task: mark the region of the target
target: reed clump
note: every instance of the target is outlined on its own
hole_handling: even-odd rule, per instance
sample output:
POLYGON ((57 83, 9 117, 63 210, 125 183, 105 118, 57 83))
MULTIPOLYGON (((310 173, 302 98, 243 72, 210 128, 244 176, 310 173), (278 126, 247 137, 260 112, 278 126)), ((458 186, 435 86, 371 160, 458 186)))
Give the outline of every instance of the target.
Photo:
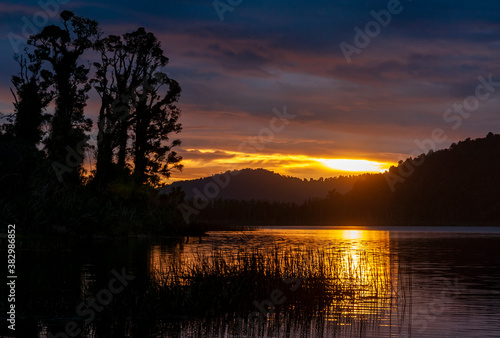
POLYGON ((213 250, 210 254, 196 253, 184 261, 162 261, 151 276, 146 297, 142 297, 144 307, 156 316, 167 318, 187 318, 225 315, 246 316, 259 308, 255 305, 270 299, 270 294, 277 289, 282 296, 280 302, 269 313, 276 311, 283 312, 328 312, 347 302, 367 300, 382 300, 391 297, 391 279, 388 273, 388 269, 382 268, 365 253, 348 253, 341 249, 331 248, 276 248, 254 248, 232 252, 213 250))

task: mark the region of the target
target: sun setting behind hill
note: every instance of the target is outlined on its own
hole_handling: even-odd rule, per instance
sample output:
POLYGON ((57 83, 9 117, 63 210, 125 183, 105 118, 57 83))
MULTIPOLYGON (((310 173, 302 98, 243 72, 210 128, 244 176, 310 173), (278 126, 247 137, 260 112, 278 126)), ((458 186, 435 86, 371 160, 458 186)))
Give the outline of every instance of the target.
POLYGON ((332 169, 345 171, 348 172, 355 172, 359 173, 364 172, 370 173, 373 172, 383 172, 389 169, 390 165, 386 163, 382 163, 360 159, 318 159, 319 162, 332 169))
POLYGON ((172 176, 166 183, 205 177, 230 170, 239 170, 247 168, 257 169, 262 168, 273 171, 280 174, 309 179, 318 179, 321 177, 334 177, 342 175, 353 175, 364 173, 379 173, 389 169, 390 165, 396 165, 399 159, 393 155, 389 160, 386 155, 379 160, 332 158, 319 158, 302 155, 289 155, 277 153, 248 153, 228 151, 224 151, 212 149, 187 149, 182 152, 184 158, 183 163, 186 165, 183 171, 172 176))

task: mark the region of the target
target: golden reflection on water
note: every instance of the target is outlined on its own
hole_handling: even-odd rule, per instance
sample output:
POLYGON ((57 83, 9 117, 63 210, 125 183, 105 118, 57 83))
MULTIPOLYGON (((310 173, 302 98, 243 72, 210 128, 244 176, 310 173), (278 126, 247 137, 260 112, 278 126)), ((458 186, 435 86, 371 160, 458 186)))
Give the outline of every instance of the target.
POLYGON ((183 243, 178 242, 171 246, 157 245, 153 245, 150 247, 149 258, 149 265, 148 269, 150 274, 159 284, 165 283, 168 276, 172 276, 172 271, 184 271, 188 263, 194 259, 186 251, 183 243))
POLYGON ((274 247, 277 243, 284 251, 287 247, 297 251, 303 251, 307 248, 325 249, 334 254, 325 263, 337 265, 335 270, 340 274, 335 278, 340 278, 343 282, 351 285, 353 289, 360 289, 369 285, 373 286, 372 290, 364 288, 360 295, 366 297, 386 292, 386 287, 391 281, 391 257, 388 231, 375 231, 359 229, 334 229, 311 229, 285 230, 277 228, 251 231, 244 235, 246 242, 241 242, 242 234, 238 232, 215 232, 201 244, 196 241, 187 244, 179 243, 172 247, 166 247, 159 245, 151 246, 149 258, 149 272, 161 282, 165 281, 161 279, 170 272, 170 267, 175 266, 178 270, 190 265, 198 259, 200 254, 210 254, 213 249, 227 251, 229 257, 247 249, 251 250, 257 248, 274 247))
POLYGON ((358 230, 335 230, 331 232, 332 238, 342 238, 342 245, 335 263, 339 265, 342 272, 341 277, 345 283, 350 284, 353 289, 352 298, 343 300, 343 305, 342 314, 351 317, 357 317, 376 314, 389 307, 393 296, 392 292, 396 285, 396 279, 391 268, 391 256, 389 238, 389 232, 380 231, 358 230))
POLYGON ((355 230, 341 230, 342 233, 341 234, 342 238, 348 240, 358 240, 363 237, 363 231, 355 230))
MULTIPOLYGON (((241 234, 228 232, 220 233, 215 232, 201 244, 197 242, 185 244, 180 242, 174 247, 166 248, 159 245, 152 246, 150 250, 150 272, 160 283, 164 283, 167 278, 171 278, 173 271, 183 271, 200 257, 198 253, 209 254, 213 250, 224 250, 228 252, 228 258, 244 250, 250 250, 257 247, 264 248, 271 248, 278 243, 280 249, 292 248, 293 251, 301 251, 325 249, 328 254, 324 263, 332 273, 330 280, 348 290, 343 297, 330 306, 332 311, 336 315, 326 320, 339 321, 339 310, 342 317, 357 318, 374 315, 390 305, 393 290, 397 287, 395 275, 397 272, 391 269, 391 256, 388 231, 375 231, 359 229, 337 230, 328 229, 314 230, 303 229, 299 230, 266 229, 248 232, 245 243, 240 242, 241 234)), ((307 267, 298 267, 304 271, 315 268, 306 259, 304 263, 307 267)))

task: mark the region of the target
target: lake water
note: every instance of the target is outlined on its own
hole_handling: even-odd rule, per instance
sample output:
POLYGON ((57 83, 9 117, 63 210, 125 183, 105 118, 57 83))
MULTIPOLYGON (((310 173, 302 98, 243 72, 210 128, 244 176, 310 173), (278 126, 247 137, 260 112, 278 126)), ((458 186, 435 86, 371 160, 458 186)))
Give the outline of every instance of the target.
MULTIPOLYGON (((210 232, 207 237, 184 240, 158 239, 154 240, 136 239, 104 241, 88 244, 55 240, 38 242, 18 240, 17 262, 18 270, 17 292, 18 328, 27 336, 51 336, 47 333, 67 332, 67 322, 74 321, 90 336, 238 337, 492 337, 500 337, 500 228, 431 228, 427 227, 389 228, 314 228, 280 227, 246 231, 210 232), (321 312, 311 313, 304 309, 304 318, 287 317, 279 308, 293 308, 295 292, 287 292, 266 321, 254 324, 243 320, 239 329, 235 330, 233 321, 226 318, 190 318, 164 319, 154 325, 141 326, 141 315, 130 316, 121 322, 107 321, 106 304, 95 311, 95 319, 84 325, 77 311, 88 290, 117 289, 117 284, 109 286, 110 277, 123 274, 130 277, 124 288, 135 289, 140 295, 145 280, 151 276, 161 282, 162 271, 173 262, 181 266, 188 266, 201 255, 209 256, 214 252, 222 252, 228 255, 271 247, 284 251, 308 252, 312 249, 326 249, 334 255, 333 264, 339 265, 337 278, 352 283, 356 294, 325 306, 321 312)), ((258 304, 271 299, 273 290, 284 290, 290 286, 282 282, 255 299, 258 304)), ((313 263, 305 261, 303 269, 314 269, 313 263)), ((301 271, 289 271, 293 275, 301 277, 301 271)), ((5 296, 0 303, 5 314, 5 296)), ((1 334, 9 333, 3 326, 1 334)))

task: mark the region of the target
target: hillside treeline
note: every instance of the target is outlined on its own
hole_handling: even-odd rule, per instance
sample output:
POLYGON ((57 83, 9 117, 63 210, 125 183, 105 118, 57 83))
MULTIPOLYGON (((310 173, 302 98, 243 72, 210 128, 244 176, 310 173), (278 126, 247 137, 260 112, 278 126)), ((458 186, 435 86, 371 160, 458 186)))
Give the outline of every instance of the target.
POLYGON ((352 190, 344 194, 332 190, 325 197, 309 199, 303 203, 296 203, 255 200, 216 199, 192 218, 194 222, 213 224, 242 225, 428 225, 500 225, 500 135, 489 133, 486 137, 474 140, 468 139, 453 144, 447 149, 435 151, 402 161, 384 174, 364 175, 354 183, 352 190))

